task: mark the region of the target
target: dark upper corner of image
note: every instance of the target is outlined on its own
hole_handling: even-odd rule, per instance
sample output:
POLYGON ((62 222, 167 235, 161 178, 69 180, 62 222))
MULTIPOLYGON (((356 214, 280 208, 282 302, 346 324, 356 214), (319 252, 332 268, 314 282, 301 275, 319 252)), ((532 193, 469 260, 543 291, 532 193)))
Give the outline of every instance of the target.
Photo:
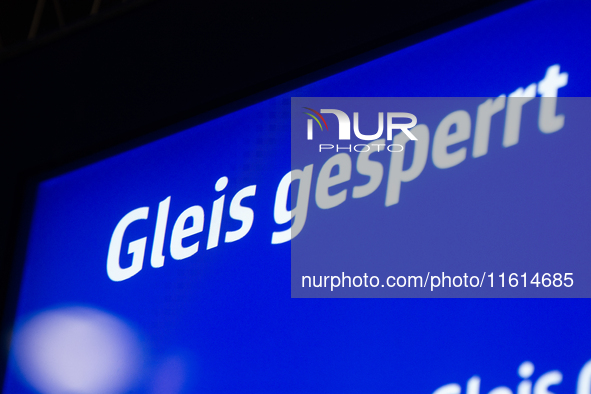
POLYGON ((16 57, 36 47, 44 45, 115 16, 120 15, 147 3, 152 0, 27 0, 17 1, 5 0, 0 2, 0 61, 16 57))
POLYGON ((134 138, 177 120, 192 116, 323 68, 490 6, 517 1, 481 0, 426 0, 382 2, 373 1, 319 2, 306 6, 298 2, 198 2, 178 0, 0 0, 0 69, 4 115, 0 120, 9 156, 30 157, 43 167, 58 165, 134 138))

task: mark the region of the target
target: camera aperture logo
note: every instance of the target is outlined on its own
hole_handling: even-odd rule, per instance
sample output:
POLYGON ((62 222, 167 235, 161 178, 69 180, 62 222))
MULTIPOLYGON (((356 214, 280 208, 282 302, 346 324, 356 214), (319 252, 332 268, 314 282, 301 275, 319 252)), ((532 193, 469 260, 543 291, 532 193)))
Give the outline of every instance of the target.
MULTIPOLYGON (((375 141, 381 138, 384 131, 384 123, 386 123, 386 141, 392 141, 394 130, 400 130, 411 140, 416 141, 417 139, 409 130, 417 124, 417 119, 415 115, 405 112, 387 112, 385 117, 383 112, 378 112, 378 130, 373 134, 362 134, 359 127, 359 112, 353 112, 353 131, 356 138, 365 141, 375 141), (402 119, 406 119, 411 121, 406 123, 398 123, 402 119)), ((343 111, 336 109, 321 109, 317 111, 309 107, 302 107, 308 111, 303 113, 311 117, 307 119, 307 140, 313 140, 315 124, 317 124, 321 132, 329 132, 328 124, 322 114, 332 114, 336 116, 338 123, 338 141, 344 141, 351 140, 351 123, 349 115, 343 111)), ((371 145, 378 145, 377 151, 380 151, 380 147, 384 147, 391 152, 400 152, 405 148, 399 144, 367 144, 363 143, 354 145, 350 144, 333 144, 321 143, 319 146, 319 152, 328 151, 334 151, 338 152, 343 150, 351 152, 367 152, 371 149, 371 145)))

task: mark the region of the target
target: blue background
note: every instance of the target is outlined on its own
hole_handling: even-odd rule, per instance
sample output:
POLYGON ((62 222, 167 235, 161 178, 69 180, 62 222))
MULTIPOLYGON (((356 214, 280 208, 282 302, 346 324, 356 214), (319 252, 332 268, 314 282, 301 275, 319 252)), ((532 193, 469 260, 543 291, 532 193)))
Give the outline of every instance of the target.
MULTIPOLYGON (((141 147, 39 184, 17 314, 17 326, 36 313, 63 305, 86 305, 104 310, 126 320, 141 333, 148 354, 146 375, 167 355, 182 351, 190 361, 190 376, 182 392, 430 392, 447 383, 463 384, 476 373, 482 377, 481 393, 503 384, 514 390, 520 380, 515 372, 522 361, 531 360, 537 367, 532 379, 553 368, 563 371, 564 382, 552 390, 557 393, 574 392, 577 372, 591 356, 589 300, 468 300, 290 299, 290 244, 270 245, 271 232, 286 228, 273 223, 273 205, 277 184, 290 168, 290 97, 405 96, 497 96, 542 80, 548 67, 558 63, 569 75, 568 85, 558 91, 560 96, 587 96, 591 93, 589 44, 591 7, 584 1, 536 0, 508 10, 306 86, 141 147), (243 240, 204 250, 212 201, 220 195, 212 188, 221 175, 229 178, 222 232, 237 229, 227 212, 230 197, 246 186, 257 184, 256 196, 247 201, 256 214, 252 230, 243 240), (124 260, 126 243, 146 235, 148 239, 143 271, 121 283, 110 282, 105 269, 109 242, 115 226, 125 214, 142 206, 150 206, 149 218, 130 227, 124 238, 124 260), (207 219, 198 253, 188 259, 174 262, 167 251, 174 219, 191 205, 203 205, 207 219), (172 196, 164 252, 165 266, 154 270, 149 263, 157 206, 167 196, 172 196)), ((4 384, 4 393, 29 392, 11 359, 4 384)), ((138 383, 137 392, 149 392, 147 380, 138 383)), ((516 147, 527 154, 525 141, 516 147)), ((483 160, 496 160, 492 151, 483 160)))

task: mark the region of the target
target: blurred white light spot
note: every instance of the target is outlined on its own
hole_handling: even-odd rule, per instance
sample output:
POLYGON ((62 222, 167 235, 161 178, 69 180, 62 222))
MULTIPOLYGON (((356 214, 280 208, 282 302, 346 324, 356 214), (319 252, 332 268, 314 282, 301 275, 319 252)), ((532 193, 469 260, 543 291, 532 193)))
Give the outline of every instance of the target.
POLYGON ((519 376, 525 379, 531 377, 534 371, 534 364, 528 361, 524 361, 519 367, 518 372, 519 376))
POLYGON ((115 394, 127 391, 134 383, 141 367, 141 350, 137 336, 124 322, 109 314, 95 309, 83 307, 69 307, 42 312, 28 321, 15 333, 14 350, 16 361, 26 381, 40 392, 46 394, 63 394, 67 393, 88 394, 115 394))

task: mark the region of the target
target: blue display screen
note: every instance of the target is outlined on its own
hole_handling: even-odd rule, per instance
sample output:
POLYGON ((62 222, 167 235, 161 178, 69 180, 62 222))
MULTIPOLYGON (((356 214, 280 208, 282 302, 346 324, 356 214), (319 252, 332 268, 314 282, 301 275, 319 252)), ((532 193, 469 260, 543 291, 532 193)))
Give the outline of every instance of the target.
MULTIPOLYGON (((291 298, 291 241, 273 242, 273 235, 290 229, 290 222, 277 219, 278 186, 291 169, 291 106, 293 97, 485 97, 496 97, 534 86, 533 95, 544 96, 544 81, 551 81, 559 98, 591 96, 590 66, 591 4, 583 0, 534 0, 272 98, 42 182, 38 184, 3 393, 61 393, 334 392, 472 394, 487 393, 498 394, 591 393, 591 320, 589 299, 309 299, 291 298)), ((404 220, 435 223, 452 201, 482 197, 489 188, 524 200, 510 209, 526 209, 533 205, 517 191, 530 190, 522 184, 548 176, 553 187, 561 187, 573 200, 533 204, 539 211, 513 212, 514 222, 491 221, 487 226, 470 226, 483 218, 474 216, 475 210, 456 210, 449 229, 460 239, 480 230, 483 249, 472 257, 486 261, 489 251, 505 248, 504 257, 529 261, 533 247, 555 243, 556 222, 575 235, 554 248, 556 258, 589 262, 589 163, 583 151, 589 138, 584 128, 562 130, 536 138, 526 133, 516 146, 503 149, 493 121, 489 154, 424 180, 423 195, 408 189, 408 205, 416 198, 429 207, 404 220), (498 231, 509 226, 524 237, 526 246, 499 244, 498 231), (509 182, 492 168, 508 170, 506 159, 521 164, 509 182), (559 168, 570 173, 551 170, 553 164, 569 163, 559 168), (544 211, 552 218, 553 227, 545 225, 544 211), (556 145, 563 156, 551 156, 556 145)), ((427 239, 416 253, 423 259, 449 261, 427 239)), ((312 215, 300 236, 314 232, 312 215)))

